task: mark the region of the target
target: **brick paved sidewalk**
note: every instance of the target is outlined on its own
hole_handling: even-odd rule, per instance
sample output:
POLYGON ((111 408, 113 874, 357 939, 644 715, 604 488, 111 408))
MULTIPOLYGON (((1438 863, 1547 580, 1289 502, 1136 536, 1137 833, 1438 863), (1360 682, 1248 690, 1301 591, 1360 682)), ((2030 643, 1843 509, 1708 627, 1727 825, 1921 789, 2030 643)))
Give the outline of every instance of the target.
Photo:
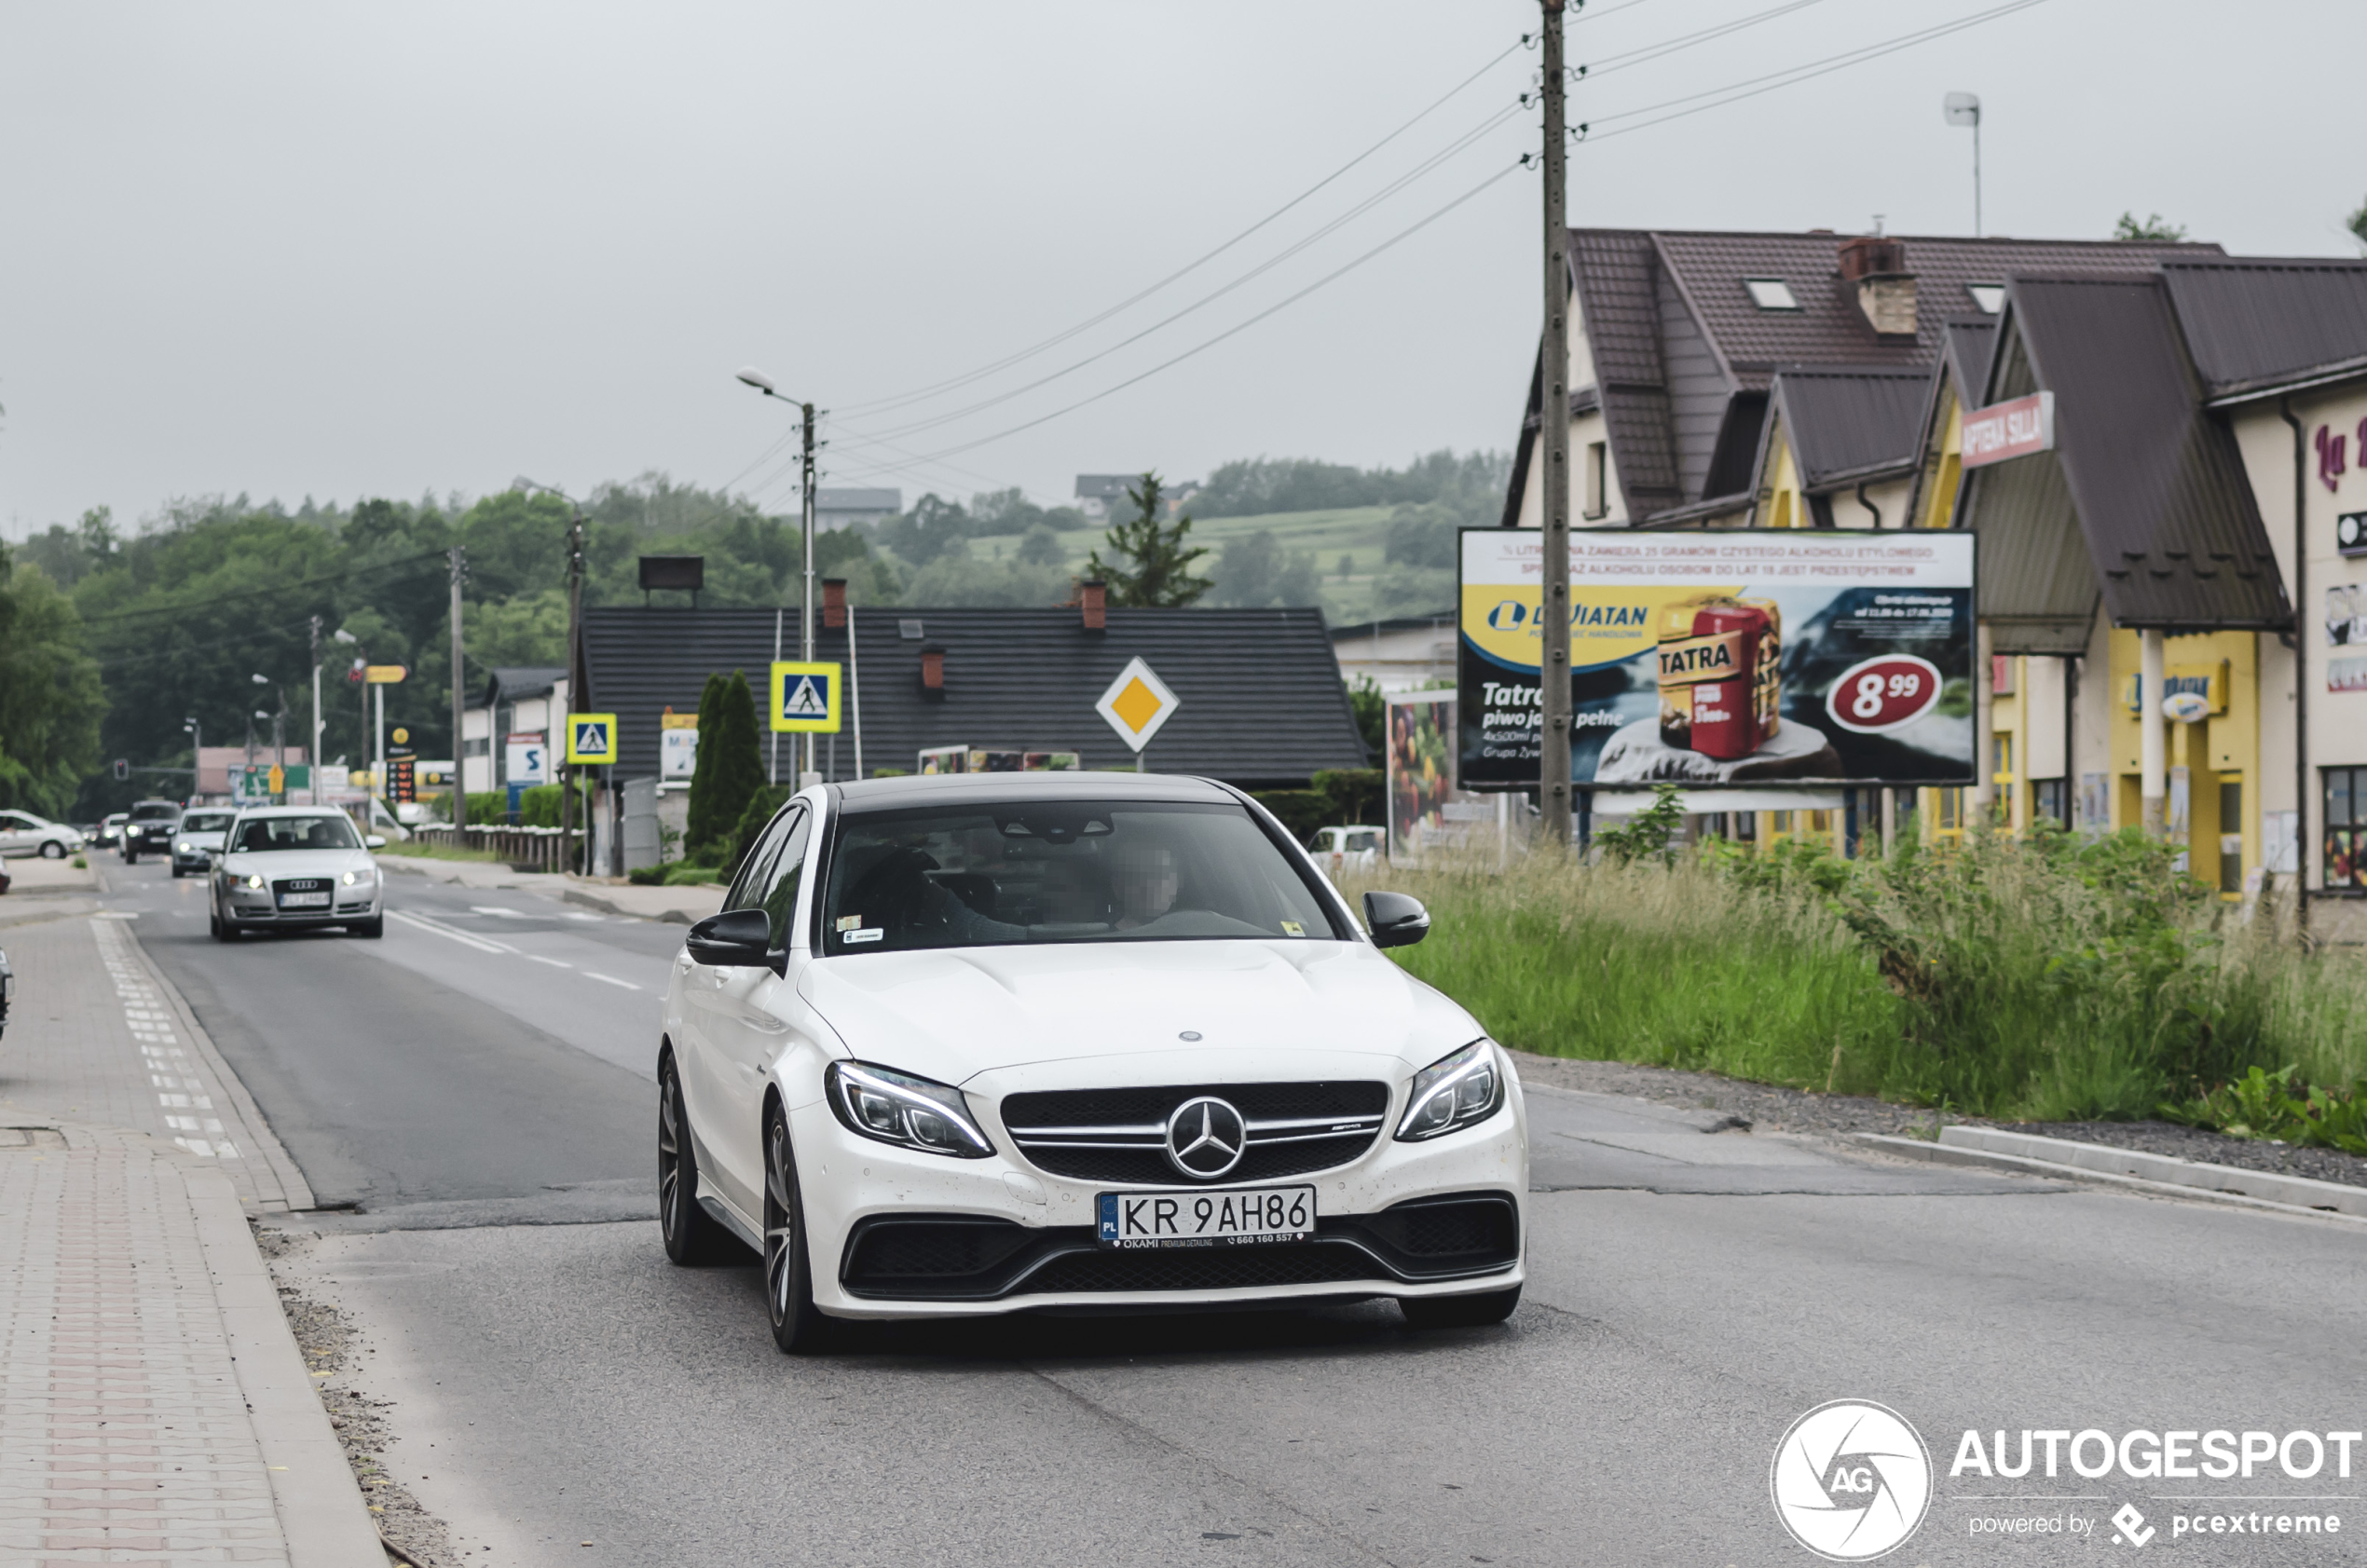
POLYGON ((0 1563, 264 1562, 296 1568, 382 1568, 388 1562, 255 1245, 246 1213, 309 1206, 309 1193, 194 1020, 116 921, 75 918, 9 930, 6 941, 20 979, 16 1005, 0 1047, 0 1563))

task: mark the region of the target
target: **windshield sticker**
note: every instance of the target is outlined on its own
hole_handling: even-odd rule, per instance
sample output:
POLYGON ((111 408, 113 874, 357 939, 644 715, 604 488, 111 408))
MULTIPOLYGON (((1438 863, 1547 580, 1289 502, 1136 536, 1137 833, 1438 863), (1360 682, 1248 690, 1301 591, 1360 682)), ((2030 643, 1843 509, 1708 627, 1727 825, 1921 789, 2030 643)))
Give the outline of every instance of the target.
POLYGON ((840 916, 836 921, 835 929, 842 933, 860 930, 864 923, 864 917, 860 915, 840 916))
POLYGON ((883 929, 874 928, 867 930, 856 929, 841 931, 841 937, 842 944, 851 945, 879 941, 886 934, 883 929))
POLYGON ((1305 934, 1303 923, 1295 920, 1283 920, 1279 922, 1281 931, 1287 935, 1294 937, 1303 937, 1305 934))

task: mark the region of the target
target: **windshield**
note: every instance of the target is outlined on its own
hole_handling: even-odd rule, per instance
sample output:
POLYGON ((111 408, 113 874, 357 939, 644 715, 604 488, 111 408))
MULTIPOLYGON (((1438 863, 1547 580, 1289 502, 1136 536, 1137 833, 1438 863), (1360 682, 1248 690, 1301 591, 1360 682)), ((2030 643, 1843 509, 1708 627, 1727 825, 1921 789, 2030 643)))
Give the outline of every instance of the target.
POLYGON ((153 803, 135 806, 131 813, 131 820, 143 821, 170 820, 180 814, 180 808, 171 803, 153 803))
POLYGON ((226 828, 232 819, 229 812, 195 812, 184 816, 181 825, 183 831, 196 833, 219 832, 226 828))
POLYGON ((349 821, 339 813, 315 816, 254 818, 244 821, 239 827, 233 850, 239 852, 312 850, 357 849, 362 846, 349 821))
POLYGON ((826 954, 1029 943, 1265 938, 1343 939, 1316 892, 1246 811, 1231 805, 1018 800, 991 806, 858 814, 841 819, 824 911, 826 954))

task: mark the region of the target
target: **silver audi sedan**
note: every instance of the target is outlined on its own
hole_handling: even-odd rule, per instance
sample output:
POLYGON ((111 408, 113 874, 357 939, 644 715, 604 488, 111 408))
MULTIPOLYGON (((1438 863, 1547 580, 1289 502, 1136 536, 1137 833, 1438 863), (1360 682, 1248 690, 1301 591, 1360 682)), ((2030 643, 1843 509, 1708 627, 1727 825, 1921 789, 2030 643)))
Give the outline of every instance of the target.
POLYGON ((283 807, 243 810, 226 830, 222 852, 212 879, 210 932, 217 940, 231 941, 246 931, 304 929, 335 925, 359 937, 376 938, 383 935, 382 876, 371 851, 384 844, 382 837, 360 835, 343 812, 325 807, 283 807))

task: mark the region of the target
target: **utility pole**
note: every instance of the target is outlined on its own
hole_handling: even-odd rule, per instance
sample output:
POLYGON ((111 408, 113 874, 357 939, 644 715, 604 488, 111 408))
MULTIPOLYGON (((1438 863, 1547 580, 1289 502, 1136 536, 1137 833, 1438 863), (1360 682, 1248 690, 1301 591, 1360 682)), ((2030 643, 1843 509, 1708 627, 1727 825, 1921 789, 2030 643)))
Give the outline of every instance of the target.
MULTIPOLYGON (((457 836, 467 825, 463 727, 464 717, 464 669, 462 589, 466 571, 464 549, 457 543, 450 548, 451 725, 453 757, 449 781, 452 822, 457 836)), ((488 735, 488 759, 492 757, 490 731, 488 735)))
MULTIPOLYGON (((807 401, 800 404, 802 429, 802 491, 801 507, 804 568, 800 626, 800 660, 811 663, 815 649, 814 604, 815 568, 815 494, 816 475, 814 404, 807 401)), ((801 790, 811 780, 806 776, 816 772, 816 736, 809 731, 804 737, 804 767, 798 782, 801 790)))
POLYGON ((1549 843, 1567 848, 1572 820, 1569 566, 1569 511, 1570 507, 1567 309, 1569 297, 1566 187, 1564 0, 1542 0, 1543 184, 1545 246, 1540 429, 1543 499, 1543 572, 1541 603, 1539 805, 1549 843))
POLYGON ((322 805, 322 751, 323 732, 322 678, 322 640, 323 626, 322 617, 316 614, 309 618, 309 641, 311 666, 311 708, 310 744, 308 752, 313 805, 322 805))
MULTIPOLYGON (((568 696, 567 707, 575 708, 584 701, 584 662, 581 656, 581 621, 582 581, 584 571, 584 520, 581 510, 570 501, 572 511, 568 537, 568 696)), ((563 870, 574 866, 572 841, 575 797, 573 770, 567 765, 567 716, 563 711, 555 756, 558 760, 556 770, 562 786, 560 843, 563 870)), ((587 847, 590 839, 590 823, 584 824, 587 847)), ((589 871, 588 853, 584 870, 589 871)))

